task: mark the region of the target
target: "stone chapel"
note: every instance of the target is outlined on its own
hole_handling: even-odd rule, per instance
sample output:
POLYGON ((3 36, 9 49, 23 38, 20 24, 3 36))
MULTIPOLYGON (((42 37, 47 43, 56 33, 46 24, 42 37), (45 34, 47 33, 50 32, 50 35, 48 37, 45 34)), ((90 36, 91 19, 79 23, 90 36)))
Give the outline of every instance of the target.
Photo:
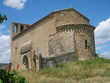
POLYGON ((13 22, 11 25, 11 54, 12 68, 16 70, 18 65, 20 70, 30 69, 34 69, 39 70, 44 67, 52 67, 57 63, 61 62, 65 63, 69 61, 82 60, 84 60, 92 58, 95 56, 95 48, 94 35, 94 31, 95 27, 91 25, 90 26, 89 19, 74 9, 72 8, 67 8, 69 9, 65 9, 52 12, 43 18, 36 22, 32 24, 26 24, 13 22))

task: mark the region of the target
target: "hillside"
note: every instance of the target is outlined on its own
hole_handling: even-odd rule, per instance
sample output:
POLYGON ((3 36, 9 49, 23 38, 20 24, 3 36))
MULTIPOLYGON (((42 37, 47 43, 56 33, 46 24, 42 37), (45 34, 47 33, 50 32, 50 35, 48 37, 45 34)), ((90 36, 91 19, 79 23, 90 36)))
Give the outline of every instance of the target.
POLYGON ((38 72, 34 71, 29 71, 29 72, 27 71, 23 72, 25 71, 20 71, 19 74, 25 76, 26 78, 29 82, 30 83, 106 83, 110 82, 110 60, 105 59, 97 57, 96 58, 89 60, 82 61, 70 62, 64 65, 65 64, 57 64, 59 65, 55 68, 46 68, 38 72))
POLYGON ((4 68, 10 64, 8 63, 0 63, 0 69, 6 69, 4 68))
POLYGON ((9 65, 9 63, 0 63, 0 66, 5 66, 9 65))

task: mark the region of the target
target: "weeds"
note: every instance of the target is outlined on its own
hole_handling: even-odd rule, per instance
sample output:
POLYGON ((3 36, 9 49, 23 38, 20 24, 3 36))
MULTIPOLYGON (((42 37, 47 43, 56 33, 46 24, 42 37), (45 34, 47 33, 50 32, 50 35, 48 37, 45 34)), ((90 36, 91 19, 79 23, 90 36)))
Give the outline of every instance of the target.
MULTIPOLYGON (((29 82, 32 83, 50 83, 48 82, 53 83, 77 83, 77 81, 79 81, 87 79, 93 78, 95 81, 95 83, 98 76, 99 78, 99 80, 97 80, 97 82, 98 81, 102 79, 102 81, 108 80, 108 79, 110 76, 110 60, 105 59, 97 57, 96 58, 89 60, 81 61, 69 62, 66 64, 57 64, 57 67, 49 68, 45 68, 40 71, 35 73, 34 71, 26 72, 22 72, 21 75, 24 75, 29 82), (103 79, 102 78, 105 78, 105 80, 103 79), (96 78, 95 80, 95 78, 96 76, 96 78), (31 80, 32 79, 34 80, 31 80)), ((83 83, 82 81, 81 83, 83 83)), ((88 81, 87 83, 89 83, 88 81)))
POLYGON ((89 60, 81 61, 71 62, 65 65, 55 68, 46 68, 41 71, 40 71, 39 75, 40 74, 52 77, 63 78, 72 78, 74 80, 78 80, 87 78, 97 76, 110 76, 110 60, 105 59, 97 57, 96 58, 89 60))

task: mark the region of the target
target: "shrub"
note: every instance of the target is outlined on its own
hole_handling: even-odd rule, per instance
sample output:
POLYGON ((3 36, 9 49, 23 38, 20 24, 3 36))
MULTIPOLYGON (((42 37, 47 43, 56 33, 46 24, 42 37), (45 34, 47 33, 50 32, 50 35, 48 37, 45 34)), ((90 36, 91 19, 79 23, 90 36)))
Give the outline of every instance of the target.
POLYGON ((26 77, 20 76, 19 76, 15 70, 11 71, 10 65, 8 69, 9 70, 1 70, 0 73, 2 76, 0 78, 0 83, 28 83, 25 78, 26 77))

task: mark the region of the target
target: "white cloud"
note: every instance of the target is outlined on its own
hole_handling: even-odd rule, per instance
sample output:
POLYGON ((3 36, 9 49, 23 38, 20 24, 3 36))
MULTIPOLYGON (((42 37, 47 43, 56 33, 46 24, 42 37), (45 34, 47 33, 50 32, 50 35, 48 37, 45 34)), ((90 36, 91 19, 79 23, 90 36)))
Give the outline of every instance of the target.
POLYGON ((0 23, 0 30, 6 27, 6 25, 1 25, 0 23))
POLYGON ((101 44, 97 46, 96 44, 96 50, 99 51, 104 49, 109 48, 110 44, 110 43, 103 43, 105 44, 101 44))
POLYGON ((0 39, 0 63, 8 63, 10 59, 11 54, 10 51, 10 35, 5 35, 1 34, 0 39))
POLYGON ((108 51, 106 51, 99 56, 109 59, 110 59, 110 50, 108 51))
POLYGON ((4 0, 4 2, 3 3, 7 6, 18 9, 18 10, 23 9, 25 4, 27 0, 4 0))
POLYGON ((97 46, 96 49, 98 51, 102 49, 102 47, 101 46, 97 46))
POLYGON ((96 44, 100 44, 105 43, 109 41, 110 41, 110 18, 107 19, 107 20, 100 22, 98 26, 96 28, 95 32, 95 36, 96 44))
POLYGON ((107 19, 107 20, 100 22, 98 26, 96 27, 95 34, 96 50, 97 50, 98 53, 98 51, 101 52, 100 55, 100 57, 102 57, 110 59, 110 46, 109 48, 110 44, 109 41, 110 43, 110 18, 107 19))
POLYGON ((8 33, 10 33, 10 30, 7 30, 8 33))

